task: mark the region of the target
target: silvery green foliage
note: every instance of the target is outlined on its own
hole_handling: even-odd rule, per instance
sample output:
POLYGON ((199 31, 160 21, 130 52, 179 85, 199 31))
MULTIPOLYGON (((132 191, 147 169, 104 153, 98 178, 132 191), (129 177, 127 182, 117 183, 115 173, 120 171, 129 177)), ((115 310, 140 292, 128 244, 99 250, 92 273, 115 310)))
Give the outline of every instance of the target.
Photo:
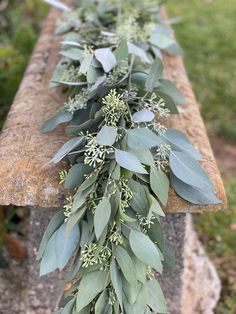
POLYGON ((163 209, 167 206, 170 185, 183 198, 195 204, 219 203, 214 193, 214 188, 206 174, 199 164, 200 156, 184 134, 174 129, 166 129, 160 122, 171 114, 179 112, 178 108, 186 101, 177 88, 163 77, 162 52, 172 54, 180 50, 173 38, 171 29, 163 25, 159 17, 159 9, 154 1, 128 0, 81 0, 75 9, 66 8, 60 1, 47 1, 65 11, 55 33, 64 35, 60 53, 62 57, 52 77, 51 86, 62 86, 67 89, 68 99, 54 116, 46 122, 41 131, 49 132, 60 124, 67 123, 66 133, 72 135, 50 161, 55 163, 67 158, 71 168, 60 172, 60 181, 69 192, 64 209, 55 215, 46 230, 40 246, 38 257, 41 261, 41 274, 43 275, 57 268, 63 269, 70 259, 71 269, 66 279, 72 285, 64 294, 57 313, 69 314, 82 313, 109 314, 132 313, 144 314, 153 312, 167 313, 166 303, 159 284, 155 278, 153 269, 159 273, 173 268, 173 250, 170 243, 164 237, 161 225, 161 219, 164 215, 163 209))

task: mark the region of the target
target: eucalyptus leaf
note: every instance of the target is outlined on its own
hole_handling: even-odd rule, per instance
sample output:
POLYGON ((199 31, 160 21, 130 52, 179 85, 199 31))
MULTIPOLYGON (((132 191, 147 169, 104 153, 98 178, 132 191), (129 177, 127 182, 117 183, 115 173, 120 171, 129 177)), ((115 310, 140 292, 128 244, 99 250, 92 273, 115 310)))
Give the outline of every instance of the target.
POLYGON ((92 171, 91 167, 82 163, 78 163, 78 164, 73 165, 70 169, 66 177, 65 183, 64 184, 65 188, 70 189, 72 189, 76 187, 81 185, 84 181, 85 179, 85 175, 91 173, 92 171))
POLYGON ((193 186, 201 190, 205 190, 213 192, 214 188, 209 178, 203 169, 196 160, 192 158, 188 155, 184 153, 176 151, 171 151, 170 156, 170 167, 175 176, 180 180, 187 184, 191 186, 193 186))
POLYGON ((208 190, 202 190, 195 187, 189 185, 178 179, 172 172, 170 176, 171 182, 171 184, 174 189, 179 196, 193 204, 200 205, 215 204, 217 204, 222 203, 221 202, 213 192, 208 190))
POLYGON ((116 64, 116 60, 115 56, 112 52, 110 48, 99 48, 101 49, 96 49, 94 53, 97 60, 101 63, 103 68, 106 73, 112 70, 116 64))
POLYGON ((91 55, 93 54, 89 55, 85 57, 84 58, 81 63, 80 67, 79 72, 85 75, 86 75, 88 71, 90 66, 93 59, 93 55, 91 55))
POLYGON ((83 217, 86 211, 86 206, 83 207, 73 212, 69 217, 66 224, 67 226, 67 232, 70 232, 73 227, 78 223, 80 222, 80 221, 83 217))
POLYGON ((128 44, 128 50, 129 54, 132 54, 138 57, 144 62, 150 64, 151 62, 148 57, 145 51, 134 44, 130 42, 126 43, 128 44))
POLYGON ((92 272, 87 273, 82 277, 79 288, 79 291, 77 295, 76 304, 76 309, 78 312, 85 308, 97 295, 105 289, 108 283, 107 280, 107 273, 104 271, 97 270, 92 272))
POLYGON ((40 276, 42 276, 53 271, 58 268, 61 270, 63 269, 71 257, 72 257, 75 250, 78 245, 80 233, 78 226, 79 225, 75 225, 72 230, 68 234, 66 231, 66 225, 64 222, 53 234, 49 240, 43 254, 40 266, 40 276))
POLYGON ((76 299, 74 298, 69 301, 61 312, 61 314, 71 314, 75 305, 76 299))
POLYGON ((160 313, 167 313, 167 307, 165 299, 163 293, 159 284, 157 281, 158 280, 152 279, 154 280, 148 280, 147 285, 146 283, 147 289, 147 303, 151 308, 152 310, 157 312, 160 313))
POLYGON ((83 53, 81 49, 79 48, 74 47, 70 47, 65 50, 61 50, 60 53, 61 55, 65 57, 76 61, 80 61, 81 62, 83 57, 83 53))
POLYGON ((114 54, 116 58, 117 62, 118 62, 128 57, 128 47, 127 42, 126 40, 122 40, 120 43, 120 44, 116 50, 115 49, 114 54))
POLYGON ((139 283, 135 285, 130 284, 124 277, 122 281, 123 285, 123 289, 126 296, 130 304, 134 304, 136 302, 141 286, 141 284, 139 283))
POLYGON ((131 305, 125 298, 124 301, 125 313, 130 314, 144 313, 145 310, 147 305, 147 298, 146 289, 145 285, 142 285, 137 298, 136 302, 133 304, 131 305))
POLYGON ((172 149, 189 154, 191 157, 197 160, 201 160, 201 158, 199 154, 196 150, 192 145, 185 134, 175 129, 171 129, 170 127, 162 136, 163 140, 164 141, 168 144, 171 145, 172 149))
POLYGON ((37 256, 37 260, 41 259, 43 255, 45 248, 49 240, 56 230, 63 224, 65 217, 63 211, 59 211, 53 216, 45 231, 42 239, 40 244, 37 256))
POLYGON ((112 146, 114 143, 116 139, 117 135, 117 128, 115 128, 110 126, 104 125, 98 133, 96 139, 99 145, 110 146, 112 146))
POLYGON ((132 120, 137 123, 144 122, 148 122, 152 121, 155 117, 154 113, 149 110, 145 108, 137 112, 132 115, 132 120))
POLYGON ((110 270, 111 282, 113 286, 118 300, 122 311, 123 311, 122 290, 123 292, 122 285, 122 280, 121 275, 118 269, 117 268, 117 264, 114 258, 113 257, 111 264, 110 270))
POLYGON ((171 96, 166 93, 163 92, 157 89, 155 91, 156 95, 164 101, 165 107, 165 108, 169 109, 170 113, 173 114, 179 114, 180 112, 179 107, 178 109, 177 105, 171 96))
POLYGON ((165 249, 165 240, 163 230, 161 225, 159 221, 156 219, 154 223, 152 224, 148 230, 148 235, 153 242, 158 245, 159 249, 163 252, 165 249))
POLYGON ((158 90, 163 92, 171 96, 176 103, 177 104, 181 105, 182 104, 186 104, 187 102, 187 101, 183 96, 176 86, 171 82, 165 79, 162 79, 160 80, 161 86, 158 86, 158 90))
POLYGON ((165 272, 170 272, 174 271, 175 265, 175 250, 174 245, 170 243, 171 242, 166 239, 165 240, 165 247, 163 251, 164 257, 163 268, 165 272))
POLYGON ((157 169, 153 167, 151 167, 150 176, 150 183, 152 191, 154 192, 164 206, 166 206, 168 200, 169 186, 169 181, 167 176, 161 169, 157 169))
POLYGON ((118 245, 116 248, 115 252, 115 256, 116 260, 120 267, 123 274, 126 279, 132 286, 136 286, 137 284, 135 269, 133 262, 131 258, 127 252, 124 248, 118 245))
POLYGON ((71 11, 70 7, 66 5, 62 2, 58 0, 43 0, 47 3, 57 8, 68 12, 71 11))
POLYGON ((150 211, 157 214, 159 216, 160 216, 164 217, 165 215, 165 214, 162 209, 158 201, 152 196, 151 197, 152 202, 151 204, 150 211))
POLYGON ((134 128, 136 129, 132 129, 127 132, 127 145, 131 148, 135 150, 143 150, 160 145, 162 142, 162 141, 159 136, 158 136, 150 130, 147 128, 134 128))
POLYGON ((94 225, 96 238, 99 239, 106 226, 108 223, 111 213, 111 206, 109 200, 105 197, 103 197, 101 201, 99 203, 95 210, 94 219, 94 225))
POLYGON ((120 149, 115 149, 115 158, 118 164, 122 167, 131 171, 143 174, 146 174, 147 172, 143 166, 141 164, 137 157, 125 151, 119 150, 120 149))
POLYGON ((131 248, 135 255, 142 261, 153 268, 160 273, 162 273, 162 269, 163 269, 161 261, 161 257, 157 248, 153 242, 149 239, 149 237, 142 233, 134 230, 131 230, 129 239, 131 248))
POLYGON ((55 129, 59 124, 65 123, 71 121, 73 117, 73 114, 69 112, 68 112, 66 108, 62 108, 52 117, 46 121, 41 129, 42 134, 43 133, 46 133, 51 131, 55 129))
POLYGON ((100 295, 95 305, 95 314, 104 314, 106 306, 107 306, 107 301, 108 297, 107 292, 105 289, 100 295))
POLYGON ((163 64, 161 60, 159 59, 157 59, 152 63, 148 77, 146 81, 145 87, 148 92, 152 92, 154 88, 155 88, 157 83, 160 78, 162 78, 163 74, 163 64))
POLYGON ((151 44, 152 44, 156 46, 161 49, 165 49, 171 46, 171 45, 176 42, 170 37, 165 35, 165 34, 158 32, 152 34, 149 40, 151 44))
POLYGON ((59 150, 55 155, 51 161, 49 162, 57 163, 61 160, 70 152, 74 149, 82 144, 84 140, 84 137, 76 137, 78 138, 73 138, 66 142, 59 150))

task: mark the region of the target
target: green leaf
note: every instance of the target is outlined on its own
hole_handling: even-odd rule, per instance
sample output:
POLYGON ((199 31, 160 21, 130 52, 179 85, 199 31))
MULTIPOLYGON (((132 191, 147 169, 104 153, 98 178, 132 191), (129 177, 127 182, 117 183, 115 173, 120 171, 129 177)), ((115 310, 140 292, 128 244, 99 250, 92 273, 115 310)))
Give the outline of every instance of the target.
POLYGON ((152 34, 149 40, 152 45, 156 46, 161 49, 165 49, 172 45, 172 44, 176 42, 170 37, 158 32, 152 34))
POLYGON ((170 166, 172 171, 177 178, 187 184, 191 186, 193 186, 201 190, 215 191, 214 190, 214 188, 212 184, 204 170, 202 168, 197 161, 192 158, 184 153, 175 151, 171 151, 169 161, 170 159, 170 166))
POLYGON ((105 289, 108 283, 107 282, 107 273, 104 271, 97 270, 97 271, 90 272, 83 275, 79 288, 79 291, 77 295, 76 304, 76 309, 78 312, 80 311, 88 305, 99 293, 105 289))
POLYGON ((83 182, 77 191, 74 197, 72 207, 71 209, 72 213, 74 212, 82 206, 84 205, 89 194, 93 191, 95 183, 96 179, 96 175, 91 175, 90 177, 83 182), (93 181, 94 179, 95 181, 93 181))
POLYGON ((173 245, 166 239, 165 240, 165 249, 163 250, 164 260, 163 264, 163 268, 165 272, 172 272, 174 270, 175 262, 175 250, 173 245))
POLYGON ((91 167, 82 163, 78 163, 78 164, 73 165, 70 169, 66 177, 66 179, 64 185, 66 189, 72 189, 76 187, 81 185, 84 181, 85 179, 85 175, 91 173, 92 170, 91 167))
POLYGON ((115 49, 114 54, 116 58, 117 62, 118 62, 124 59, 128 58, 128 49, 127 42, 126 40, 122 40, 120 43, 120 44, 116 50, 115 49))
POLYGON ((106 306, 107 306, 108 297, 107 292, 105 289, 100 295, 95 305, 95 314, 104 314, 106 306))
POLYGON ((93 59, 93 55, 92 54, 85 57, 84 58, 81 63, 79 70, 79 73, 81 73, 85 75, 86 75, 88 71, 90 66, 93 59))
POLYGON ((128 314, 133 314, 144 313, 145 310, 147 305, 146 289, 144 285, 142 285, 138 295, 137 299, 135 303, 131 305, 126 299, 126 297, 124 297, 124 301, 125 313, 128 314))
POLYGON ((137 123, 144 122, 148 122, 152 121, 155 117, 154 113, 149 110, 145 108, 137 112, 132 115, 132 120, 137 123))
POLYGON ((126 43, 128 44, 128 50, 129 54, 132 54, 138 57, 144 62, 150 64, 151 62, 148 57, 145 51, 141 48, 140 48, 132 43, 130 42, 126 43))
POLYGON ((127 132, 127 145, 131 148, 135 150, 143 150, 160 145, 162 141, 159 136, 158 136, 149 129, 147 128, 134 128, 136 129, 132 129, 127 132))
POLYGON ((63 309, 62 308, 61 314, 71 314, 73 311, 75 305, 76 299, 74 298, 70 300, 63 309))
POLYGON ((143 166, 141 164, 137 157, 125 151, 119 150, 120 149, 115 149, 115 158, 118 164, 122 167, 131 171, 144 174, 147 174, 147 172, 143 166))
POLYGON ((193 158, 197 160, 201 160, 201 158, 199 154, 196 150, 192 145, 185 134, 175 129, 171 129, 170 127, 162 136, 163 140, 164 141, 168 144, 170 144, 173 150, 176 150, 185 153, 189 155, 193 158))
POLYGON ((162 252, 164 251, 165 247, 165 240, 163 230, 161 225, 159 221, 156 219, 154 223, 155 224, 152 224, 148 230, 148 235, 152 241, 156 244, 157 244, 161 251, 162 252))
POLYGON ((164 172, 160 169, 157 169, 153 167, 151 167, 150 174, 150 183, 152 191, 154 192, 164 206, 166 206, 168 200, 169 186, 169 182, 168 178, 164 172))
POLYGON ((148 78, 147 78, 145 86, 147 91, 150 92, 152 92, 154 88, 155 88, 157 83, 160 78, 162 78, 163 74, 163 64, 161 60, 160 59, 156 59, 152 64, 150 68, 150 70, 148 78))
POLYGON ((175 102, 169 94, 168 96, 168 94, 158 90, 155 90, 156 95, 160 98, 164 100, 165 106, 167 108, 168 108, 171 114, 179 114, 179 110, 175 102))
POLYGON ((103 197, 96 208, 94 216, 94 225, 96 238, 99 239, 107 224, 108 224, 111 213, 111 206, 109 200, 105 197, 103 197))
POLYGON ((145 284, 147 277, 147 268, 148 268, 146 264, 144 263, 139 259, 132 253, 132 256, 131 256, 134 263, 136 272, 137 280, 144 284, 145 284))
POLYGON ((57 65, 56 68, 53 73, 49 84, 49 87, 54 88, 52 87, 56 87, 61 84, 59 83, 57 82, 60 82, 61 78, 66 70, 67 70, 68 65, 67 64, 62 62, 61 60, 57 65))
POLYGON ((171 96, 175 102, 175 103, 180 105, 182 104, 186 104, 187 102, 186 100, 176 86, 171 82, 167 80, 163 79, 160 80, 161 86, 158 86, 158 90, 163 92, 171 96))
POLYGON ((64 222, 65 217, 63 211, 61 210, 54 215, 47 227, 47 228, 44 233, 43 237, 41 241, 37 255, 37 260, 41 259, 43 255, 44 251, 49 240, 54 233, 64 222))
POLYGON ((137 297, 139 293, 141 286, 140 282, 139 284, 138 282, 135 286, 131 284, 130 284, 124 277, 122 281, 123 285, 123 289, 126 296, 130 304, 134 304, 137 299, 137 297))
POLYGON ((83 57, 83 53, 81 49, 74 47, 64 50, 60 51, 60 54, 65 57, 76 61, 80 61, 81 62, 83 57))
POLYGON ((157 312, 160 313, 167 313, 167 307, 165 299, 161 288, 157 280, 153 279, 154 280, 149 280, 146 285, 147 287, 147 303, 151 308, 152 310, 157 312))
POLYGON ((70 152, 74 149, 82 144, 84 140, 84 137, 76 137, 78 138, 73 138, 66 142, 59 150, 55 155, 50 162, 57 163, 61 160, 70 152))
POLYGON ((221 202, 212 191, 206 190, 201 190, 195 187, 189 185, 180 180, 172 173, 171 172, 170 178, 172 187, 179 196, 193 204, 200 205, 218 204, 221 203, 221 202))
POLYGON ((118 271, 116 262, 113 257, 111 264, 110 271, 111 281, 121 308, 123 313, 123 309, 122 292, 122 279, 119 271, 118 271))
POLYGON ((105 125, 101 128, 101 129, 97 135, 96 139, 98 143, 98 144, 106 146, 112 146, 114 143, 116 139, 117 135, 117 128, 112 127, 105 125))
POLYGON ((71 121, 73 117, 72 113, 69 112, 65 109, 67 108, 62 108, 52 117, 46 121, 41 129, 42 134, 43 133, 46 133, 51 131, 55 129, 59 124, 65 123, 71 121))
POLYGON ((66 225, 64 222, 53 234, 49 240, 43 254, 40 266, 40 276, 47 274, 58 268, 62 270, 72 256, 75 250, 78 245, 80 233, 78 226, 79 225, 75 225, 72 230, 68 234, 66 231, 66 225))
POLYGON ((137 284, 135 268, 133 262, 131 258, 127 252, 124 248, 118 245, 116 248, 115 255, 116 260, 119 265, 124 276, 128 282, 130 282, 131 285, 136 286, 137 284))
POLYGON ((96 49, 94 53, 97 60, 101 63, 103 68, 106 73, 112 70, 112 69, 116 64, 116 60, 115 56, 112 52, 110 48, 99 48, 101 49, 96 49))
POLYGON ((160 273, 162 273, 162 268, 161 257, 157 248, 153 242, 145 235, 141 232, 136 231, 131 229, 129 239, 131 248, 134 253, 140 260, 154 268, 154 269, 160 273))
POLYGON ((53 6, 64 11, 68 11, 67 12, 71 11, 70 7, 61 2, 62 1, 56 0, 44 0, 44 1, 53 6))
POLYGON ((174 43, 165 49, 166 52, 170 55, 180 55, 182 54, 182 50, 180 46, 176 41, 175 43, 174 43))
POLYGON ((164 217, 165 215, 165 214, 162 209, 158 201, 151 195, 150 196, 152 201, 150 209, 151 212, 155 213, 160 216, 164 217))
POLYGON ((67 227, 67 232, 71 232, 70 231, 74 226, 75 225, 80 222, 80 221, 83 217, 85 213, 87 208, 85 207, 87 206, 85 206, 81 208, 72 213, 68 219, 66 223, 67 227))
POLYGON ((152 154, 149 149, 143 150, 137 150, 129 148, 128 151, 129 152, 137 157, 140 161, 142 163, 149 166, 155 166, 154 159, 152 154))
POLYGON ((90 84, 94 84, 98 79, 102 77, 104 73, 99 69, 96 68, 91 64, 88 69, 87 74, 87 82, 90 84))

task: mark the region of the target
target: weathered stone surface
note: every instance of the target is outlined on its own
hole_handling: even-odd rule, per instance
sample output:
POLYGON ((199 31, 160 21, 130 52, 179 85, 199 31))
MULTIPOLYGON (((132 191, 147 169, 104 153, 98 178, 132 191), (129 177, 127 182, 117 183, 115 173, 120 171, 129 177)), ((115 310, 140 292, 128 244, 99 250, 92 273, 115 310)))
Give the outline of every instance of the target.
MULTIPOLYGON (((55 23, 58 16, 58 11, 53 9, 46 21, 27 70, 9 114, 4 128, 0 137, 0 205, 12 204, 24 206, 60 207, 63 197, 63 192, 58 183, 57 172, 60 167, 47 163, 67 138, 64 133, 63 128, 59 128, 50 134, 44 135, 40 133, 40 128, 44 121, 52 115, 61 105, 63 101, 63 95, 57 90, 49 89, 48 83, 58 59, 59 41, 53 34, 55 23)), ((172 191, 166 211, 177 212, 182 212, 206 210, 217 210, 225 207, 226 201, 222 181, 212 153, 198 107, 185 72, 181 57, 164 56, 165 75, 177 84, 188 101, 188 105, 184 105, 185 113, 169 119, 168 124, 187 133, 191 141, 200 152, 203 157, 202 164, 209 175, 217 191, 217 195, 222 201, 221 205, 211 206, 196 206, 182 200, 172 191)))
POLYGON ((182 278, 184 266, 184 253, 186 222, 186 213, 168 213, 164 219, 162 220, 162 224, 166 238, 171 242, 175 250, 175 267, 173 271, 169 273, 164 272, 162 276, 159 279, 165 296, 167 301, 168 307, 168 313, 173 314, 181 314, 181 307, 182 285, 182 278))
POLYGON ((217 303, 219 300, 221 289, 221 284, 218 275, 214 266, 207 256, 205 251, 197 236, 192 223, 191 217, 188 213, 187 217, 186 230, 186 242, 184 252, 184 270, 182 280, 183 280, 181 305, 182 309, 181 314, 214 314, 217 303))
POLYGON ((27 246, 28 250, 28 258, 27 281, 25 296, 25 300, 26 304, 27 314, 38 314, 42 313, 44 314, 51 313, 57 309, 57 305, 62 295, 63 283, 63 272, 56 271, 45 276, 39 278, 39 263, 36 259, 39 243, 51 217, 58 211, 58 209, 33 207, 31 210, 30 224, 28 234, 28 242, 27 246))

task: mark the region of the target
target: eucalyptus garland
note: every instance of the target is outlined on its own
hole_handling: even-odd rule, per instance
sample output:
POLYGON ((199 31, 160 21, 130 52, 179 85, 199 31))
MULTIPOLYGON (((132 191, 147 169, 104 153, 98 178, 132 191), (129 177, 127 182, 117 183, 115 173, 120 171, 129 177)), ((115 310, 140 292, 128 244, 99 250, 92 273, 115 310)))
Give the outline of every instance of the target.
POLYGON ((76 1, 73 10, 57 0, 47 0, 65 11, 57 25, 56 34, 63 35, 60 54, 62 58, 55 70, 50 83, 52 87, 61 86, 67 94, 66 100, 59 111, 43 125, 42 132, 49 132, 62 123, 67 123, 66 133, 72 136, 59 150, 50 162, 58 163, 63 159, 68 159, 69 169, 60 172, 60 181, 70 192, 65 205, 52 219, 43 237, 37 258, 41 260, 40 274, 44 275, 57 269, 62 270, 69 262, 71 268, 65 280, 69 283, 56 313, 81 314, 125 313, 130 314, 167 313, 166 303, 160 286, 155 277, 156 273, 161 274, 163 270, 171 270, 173 263, 173 250, 169 242, 164 237, 161 225, 161 217, 165 216, 163 210, 167 204, 170 185, 180 197, 194 204, 212 204, 220 203, 214 193, 214 188, 207 175, 199 164, 201 158, 184 134, 174 129, 167 129, 162 123, 171 114, 178 114, 181 107, 186 101, 176 87, 169 81, 163 78, 162 53, 175 54, 180 52, 180 48, 173 38, 173 30, 162 23, 159 12, 161 6, 150 0, 96 0, 76 1))

